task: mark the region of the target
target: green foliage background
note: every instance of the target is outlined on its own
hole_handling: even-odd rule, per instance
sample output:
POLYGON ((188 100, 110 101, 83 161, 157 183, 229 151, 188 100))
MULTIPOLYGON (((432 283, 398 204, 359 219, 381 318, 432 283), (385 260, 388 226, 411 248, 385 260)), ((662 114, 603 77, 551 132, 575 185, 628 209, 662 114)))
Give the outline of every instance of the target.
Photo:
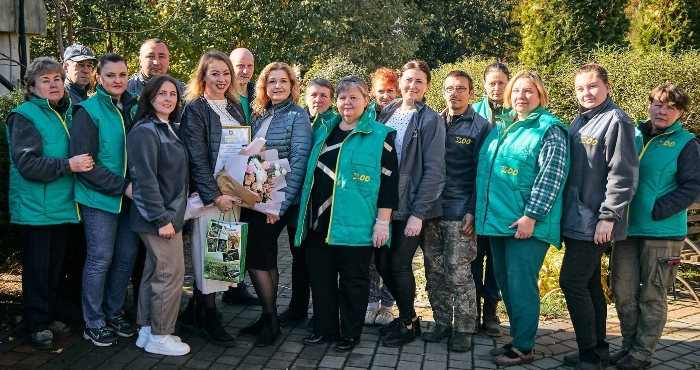
MULTIPOLYGON (((570 123, 577 113, 578 105, 573 92, 574 73, 580 66, 595 60, 607 69, 612 89, 610 94, 614 101, 619 106, 634 119, 648 119, 648 94, 654 87, 666 82, 676 83, 688 93, 692 100, 691 111, 682 118, 685 127, 696 135, 700 135, 700 81, 697 77, 697 71, 700 71, 700 51, 689 51, 673 54, 660 51, 645 52, 616 48, 600 48, 592 51, 583 57, 566 57, 557 68, 551 71, 533 69, 539 73, 544 82, 550 97, 549 110, 566 124, 570 123)), ((495 60, 475 57, 463 59, 456 63, 445 64, 433 72, 433 82, 426 96, 429 105, 439 112, 446 107, 441 92, 441 83, 449 72, 455 69, 461 69, 473 77, 476 92, 472 104, 482 99, 483 89, 483 69, 495 60)), ((512 75, 523 67, 520 63, 507 63, 512 75)))

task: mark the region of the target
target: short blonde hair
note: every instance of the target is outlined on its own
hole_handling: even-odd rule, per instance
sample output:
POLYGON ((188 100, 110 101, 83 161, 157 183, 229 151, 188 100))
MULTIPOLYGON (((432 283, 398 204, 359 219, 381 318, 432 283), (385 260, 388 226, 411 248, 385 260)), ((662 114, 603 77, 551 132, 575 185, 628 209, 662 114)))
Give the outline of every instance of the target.
POLYGON ((516 73, 511 79, 507 85, 504 92, 504 107, 508 108, 512 108, 511 101, 512 90, 515 83, 518 79, 525 78, 529 79, 535 86, 538 91, 540 102, 540 106, 544 108, 548 105, 549 98, 548 93, 541 78, 534 72, 533 72, 523 70, 516 73))
MULTIPOLYGON (((196 68, 196 69, 188 83, 185 99, 187 101, 192 101, 205 92, 205 79, 210 63, 215 60, 219 60, 225 63, 231 74, 233 77, 234 71, 231 61, 228 56, 222 52, 217 50, 209 50, 202 55, 196 68)), ((239 100, 232 80, 227 90, 224 94, 226 98, 239 104, 239 100)))
POLYGON ((261 72, 257 80, 255 87, 255 98, 253 104, 253 108, 256 114, 261 115, 266 108, 271 98, 267 96, 266 85, 267 87, 267 80, 271 72, 277 70, 282 70, 286 72, 290 82, 290 91, 293 102, 298 104, 300 96, 300 87, 298 81, 294 72, 288 64, 281 62, 272 62, 266 66, 261 72))

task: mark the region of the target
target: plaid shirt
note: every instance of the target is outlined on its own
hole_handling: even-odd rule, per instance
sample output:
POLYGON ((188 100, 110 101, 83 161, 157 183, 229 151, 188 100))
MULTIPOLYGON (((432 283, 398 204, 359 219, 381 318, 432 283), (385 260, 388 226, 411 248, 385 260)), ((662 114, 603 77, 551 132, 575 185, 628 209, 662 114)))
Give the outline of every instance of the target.
POLYGON ((538 165, 540 169, 531 191, 531 195, 525 209, 525 214, 530 217, 540 220, 546 216, 551 209, 555 201, 561 187, 565 180, 565 172, 567 156, 567 139, 564 131, 555 125, 548 129, 543 138, 541 149, 538 158, 538 165))

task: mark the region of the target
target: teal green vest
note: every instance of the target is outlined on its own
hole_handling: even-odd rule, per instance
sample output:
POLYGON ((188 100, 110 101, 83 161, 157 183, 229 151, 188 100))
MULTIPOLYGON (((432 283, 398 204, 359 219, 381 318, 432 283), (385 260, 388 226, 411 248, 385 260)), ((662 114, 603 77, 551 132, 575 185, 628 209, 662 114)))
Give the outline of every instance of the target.
MULTIPOLYGON (((10 154, 10 183, 8 196, 11 222, 16 224, 31 225, 50 225, 79 222, 78 214, 73 194, 74 175, 64 176, 54 181, 46 183, 28 180, 21 176, 10 154)), ((63 116, 49 106, 48 100, 31 96, 29 101, 24 103, 11 112, 20 114, 33 123, 41 136, 43 145, 42 156, 49 158, 69 158, 69 133, 71 122, 70 108, 63 116)), ((8 144, 11 140, 9 129, 6 125, 8 144)))
MULTIPOLYGON (((478 234, 488 236, 514 236, 517 229, 510 229, 509 226, 525 214, 525 207, 530 198, 532 188, 539 171, 537 162, 543 136, 552 125, 560 126, 568 135, 568 128, 547 111, 539 106, 525 120, 513 123, 517 116, 515 111, 499 116, 500 121, 484 142, 479 154, 479 163, 477 173, 477 189, 476 228, 478 234)), ((533 237, 560 248, 560 222, 562 210, 562 192, 565 178, 562 183, 553 206, 549 213, 541 220, 536 221, 533 233, 533 237)), ((568 144, 566 174, 568 174, 568 144)))
POLYGON ((315 131, 320 127, 322 126, 323 121, 328 121, 332 119, 334 117, 338 115, 334 110, 334 106, 331 106, 331 107, 327 112, 318 114, 315 116, 313 121, 311 122, 312 126, 312 130, 315 131))
MULTIPOLYGON (((386 135, 394 130, 371 119, 366 110, 356 127, 347 137, 340 148, 336 171, 336 179, 332 197, 331 218, 326 241, 329 245, 372 246, 372 234, 378 210, 377 203, 382 168, 381 159, 386 135)), ((314 134, 314 144, 310 155, 300 203, 300 213, 295 243, 298 247, 305 236, 308 208, 313 181, 314 171, 324 144, 334 127, 340 123, 341 119, 340 115, 334 115, 331 119, 322 121, 314 134)))
MULTIPOLYGON (((491 123, 491 119, 492 111, 489 103, 488 94, 483 94, 483 100, 472 105, 472 107, 476 112, 478 114, 484 118, 491 123)), ((504 114, 510 112, 512 108, 504 108, 503 111, 504 114)))
MULTIPOLYGON (((75 105, 83 107, 90 116, 99 131, 99 143, 97 155, 94 159, 96 164, 104 167, 118 176, 125 177, 127 168, 126 141, 126 130, 123 119, 117 108, 113 103, 111 97, 98 85, 95 94, 87 100, 75 105)), ((117 196, 107 195, 88 187, 81 181, 75 181, 75 199, 78 203, 112 213, 117 213, 121 211, 122 195, 117 196)), ((135 111, 136 106, 129 112, 124 112, 133 118, 135 111)))
POLYGON ((663 133, 649 140, 647 144, 642 147, 639 154, 640 162, 638 187, 634 197, 629 207, 628 216, 628 236, 645 237, 677 237, 687 235, 687 210, 663 220, 657 221, 652 220, 652 210, 656 199, 675 190, 678 186, 676 177, 677 169, 677 159, 684 146, 696 137, 682 128, 680 120, 678 120, 663 133))

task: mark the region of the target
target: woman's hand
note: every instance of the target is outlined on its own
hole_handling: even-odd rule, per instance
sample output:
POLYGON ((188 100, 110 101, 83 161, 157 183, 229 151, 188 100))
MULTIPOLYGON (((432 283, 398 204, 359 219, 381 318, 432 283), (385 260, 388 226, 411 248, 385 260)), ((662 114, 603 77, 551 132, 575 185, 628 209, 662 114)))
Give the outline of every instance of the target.
POLYGON ((279 220, 280 218, 280 216, 276 215, 271 215, 273 214, 266 213, 267 219, 267 223, 269 224, 273 224, 279 220))
POLYGON ((404 233, 406 237, 410 237, 417 236, 420 234, 422 227, 423 220, 420 219, 414 216, 410 216, 407 222, 404 233))
POLYGON ((170 223, 160 228, 159 229, 159 236, 164 238, 169 239, 175 235, 175 231, 171 221, 170 223))
POLYGON ((474 231, 474 215, 473 215, 469 213, 465 214, 462 220, 462 227, 460 228, 460 232, 465 235, 472 235, 474 231))
POLYGON ((379 248, 386 244, 388 240, 389 236, 389 221, 384 221, 377 218, 374 225, 372 239, 374 247, 379 248))
POLYGON ((124 195, 133 200, 132 187, 132 183, 129 183, 129 184, 125 190, 124 195))
POLYGON ((536 220, 528 216, 523 216, 515 222, 508 227, 511 228, 517 228, 515 236, 516 239, 526 239, 531 237, 533 232, 536 220))
POLYGON ((70 168, 72 172, 87 172, 92 170, 94 166, 94 160, 90 155, 86 153, 86 154, 77 155, 69 159, 70 168))
POLYGON ((241 199, 227 195, 223 195, 214 199, 214 202, 217 207, 222 213, 226 213, 232 208, 234 204, 239 204, 242 202, 241 199))
POLYGON ((611 241, 611 234, 614 226, 614 222, 606 220, 599 220, 598 224, 597 222, 594 238, 594 244, 601 244, 606 243, 611 241))

